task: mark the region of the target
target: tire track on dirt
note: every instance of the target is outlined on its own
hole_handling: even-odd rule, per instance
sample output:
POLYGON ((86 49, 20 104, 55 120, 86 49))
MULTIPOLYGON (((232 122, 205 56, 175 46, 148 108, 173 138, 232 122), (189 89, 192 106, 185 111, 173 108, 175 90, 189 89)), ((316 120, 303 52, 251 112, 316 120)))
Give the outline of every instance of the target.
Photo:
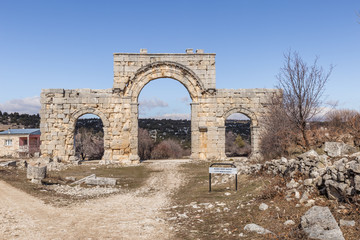
POLYGON ((45 204, 40 200, 25 193, 0 180, 0 239, 114 239, 174 239, 160 209, 169 204, 169 194, 180 186, 183 178, 178 172, 178 168, 181 163, 175 162, 161 162, 155 163, 149 163, 148 167, 155 171, 148 180, 145 185, 136 191, 130 193, 113 195, 109 197, 92 200, 88 200, 81 203, 65 207, 55 207, 45 204))

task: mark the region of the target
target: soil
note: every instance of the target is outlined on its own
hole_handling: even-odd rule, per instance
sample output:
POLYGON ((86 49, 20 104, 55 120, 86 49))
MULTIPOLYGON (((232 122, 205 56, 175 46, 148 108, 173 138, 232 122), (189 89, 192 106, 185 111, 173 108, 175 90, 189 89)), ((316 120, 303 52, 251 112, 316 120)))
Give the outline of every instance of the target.
MULTIPOLYGON (((187 240, 202 239, 247 239, 251 240, 272 239, 296 240, 308 238, 300 227, 300 219, 311 206, 299 203, 299 199, 286 200, 286 184, 289 179, 264 174, 238 175, 238 191, 234 189, 234 177, 229 175, 214 175, 212 181, 212 192, 208 190, 209 179, 208 168, 211 162, 201 162, 182 160, 169 160, 167 161, 147 161, 133 167, 95 165, 70 167, 64 170, 51 173, 48 181, 58 181, 61 185, 37 185, 29 183, 23 169, 9 167, 0 169, 0 190, 0 239, 142 239, 183 239, 187 240), (90 174, 117 178, 122 184, 113 188, 106 188, 82 186, 72 187, 71 194, 64 194, 70 188, 66 183, 62 184, 63 179, 70 176, 81 178, 90 174), (245 226, 251 223, 257 224, 273 232, 273 234, 262 235, 244 230, 245 226), (263 203, 269 206, 264 212, 258 208, 263 203), (293 220, 295 225, 285 225, 286 220, 293 220), (54 191, 53 187, 61 188, 61 193, 54 191), (89 197, 86 193, 102 193, 89 197)), ((355 227, 340 227, 346 240, 357 240, 360 232, 360 215, 359 204, 341 203, 329 200, 315 191, 308 196, 316 205, 329 207, 337 222, 342 219, 356 221, 355 227)), ((296 177, 296 181, 304 180, 296 177)))
POLYGON ((150 169, 156 171, 149 178, 144 186, 132 192, 113 195, 105 198, 90 199, 63 207, 46 204, 41 200, 30 195, 0 180, 0 239, 177 239, 171 233, 169 224, 165 222, 166 215, 160 210, 170 204, 170 195, 181 185, 183 177, 178 169, 182 162, 170 161, 163 161, 146 164, 150 169))

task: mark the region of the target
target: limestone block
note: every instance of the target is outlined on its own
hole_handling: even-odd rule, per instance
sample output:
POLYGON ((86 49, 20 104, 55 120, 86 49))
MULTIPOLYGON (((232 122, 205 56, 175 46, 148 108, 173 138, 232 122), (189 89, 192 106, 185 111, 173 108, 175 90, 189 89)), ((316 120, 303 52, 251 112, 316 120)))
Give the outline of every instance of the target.
POLYGON ((41 166, 36 166, 28 165, 27 170, 27 179, 44 179, 46 177, 47 167, 45 166, 39 167, 41 166))

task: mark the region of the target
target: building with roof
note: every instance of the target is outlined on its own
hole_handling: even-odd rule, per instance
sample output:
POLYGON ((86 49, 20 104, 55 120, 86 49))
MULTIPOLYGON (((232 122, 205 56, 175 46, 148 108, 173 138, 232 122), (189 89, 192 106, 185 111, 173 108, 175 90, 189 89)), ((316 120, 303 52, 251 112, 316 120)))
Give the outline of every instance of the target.
POLYGON ((35 153, 40 151, 40 129, 10 129, 0 132, 0 157, 22 157, 31 156, 35 153))

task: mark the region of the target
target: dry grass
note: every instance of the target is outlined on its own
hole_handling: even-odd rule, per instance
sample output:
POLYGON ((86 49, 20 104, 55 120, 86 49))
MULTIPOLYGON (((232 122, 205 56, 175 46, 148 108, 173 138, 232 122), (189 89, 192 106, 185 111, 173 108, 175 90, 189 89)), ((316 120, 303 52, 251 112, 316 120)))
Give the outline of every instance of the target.
MULTIPOLYGON (((118 166, 90 165, 81 165, 79 166, 73 166, 65 170, 49 172, 47 178, 43 180, 48 184, 70 184, 71 182, 64 179, 67 177, 74 177, 78 180, 89 175, 94 174, 99 177, 106 177, 117 178, 117 187, 121 188, 121 192, 126 192, 141 187, 154 171, 143 165, 139 166, 122 167, 118 166)), ((58 193, 46 187, 46 185, 40 185, 31 183, 30 181, 26 179, 26 170, 17 168, 0 168, 0 179, 5 181, 15 187, 33 196, 40 198, 46 203, 58 206, 65 206, 76 202, 83 201, 92 197, 76 197, 58 193)))
MULTIPOLYGON (((180 239, 239 239, 239 234, 247 235, 240 239, 307 239, 305 233, 299 228, 301 217, 310 207, 301 206, 295 207, 298 201, 286 201, 283 190, 279 190, 279 188, 285 188, 285 182, 283 178, 266 175, 252 176, 247 176, 243 175, 238 179, 239 185, 239 189, 236 193, 234 190, 234 183, 232 179, 226 184, 213 186, 211 194, 208 191, 208 171, 209 163, 191 163, 183 166, 182 171, 186 172, 187 176, 187 181, 172 198, 172 204, 176 207, 164 209, 180 239), (255 223, 273 232, 275 234, 266 236, 244 231, 245 224, 255 223), (269 210, 263 211, 259 210, 259 205, 264 202, 269 206, 269 210), (296 225, 289 226, 283 225, 286 220, 293 220, 296 225), (206 208, 204 204, 213 204, 214 208, 206 208), (231 195, 225 195, 225 193, 231 193, 231 195), (187 217, 181 217, 185 213, 187 217), (226 204, 221 207, 222 203, 226 204), (196 202, 194 209, 194 202, 196 202)), ((359 216, 357 211, 347 212, 348 215, 337 211, 337 205, 321 196, 315 194, 310 197, 316 200, 316 204, 329 206, 335 217, 338 222, 342 219, 350 220, 355 219, 359 225, 359 216)), ((353 228, 342 228, 346 239, 358 239, 359 227, 353 228)))

